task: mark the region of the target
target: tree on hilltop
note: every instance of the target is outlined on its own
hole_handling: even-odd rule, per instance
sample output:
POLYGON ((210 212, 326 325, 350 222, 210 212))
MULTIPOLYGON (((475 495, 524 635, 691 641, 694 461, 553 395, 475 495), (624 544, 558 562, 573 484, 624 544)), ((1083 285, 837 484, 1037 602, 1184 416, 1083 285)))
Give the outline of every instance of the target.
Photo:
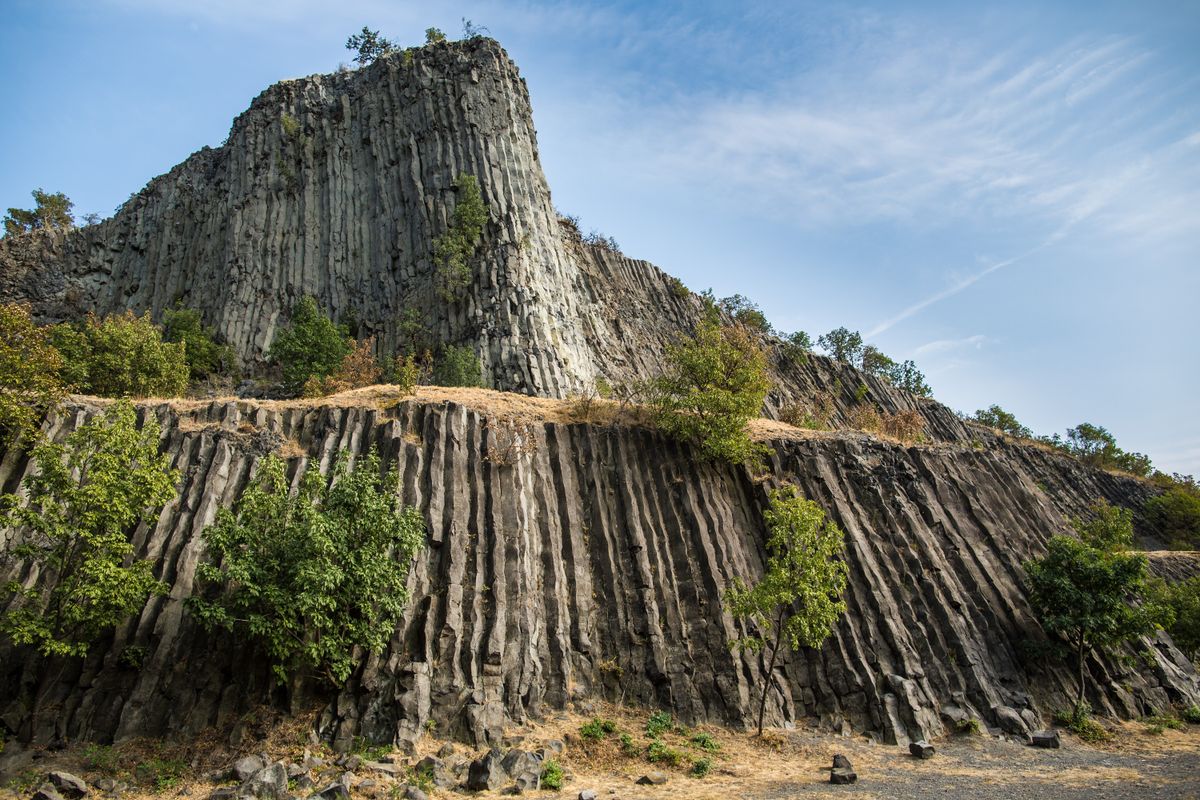
POLYGON ((361 66, 368 65, 380 57, 395 51, 397 47, 393 42, 381 36, 378 30, 372 31, 364 24, 361 33, 349 36, 345 45, 347 49, 356 52, 354 61, 361 66))
POLYGON ((48 193, 39 188, 31 193, 36 202, 33 210, 10 208, 4 220, 5 236, 14 236, 34 230, 49 229, 69 229, 75 225, 71 214, 73 203, 63 192, 48 193))

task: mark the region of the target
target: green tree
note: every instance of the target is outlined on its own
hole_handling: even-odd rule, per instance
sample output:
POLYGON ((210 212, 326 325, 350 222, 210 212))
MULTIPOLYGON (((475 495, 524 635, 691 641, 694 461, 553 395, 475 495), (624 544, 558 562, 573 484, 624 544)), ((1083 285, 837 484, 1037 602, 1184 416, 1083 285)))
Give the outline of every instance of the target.
POLYGON ((446 41, 446 36, 444 32, 434 26, 426 29, 425 34, 426 40, 426 44, 432 44, 446 41))
POLYGON ((284 461, 268 455, 234 510, 222 509, 202 535, 210 557, 196 569, 201 591, 186 602, 203 626, 244 632, 263 645, 281 684, 305 668, 314 671, 335 685, 342 685, 353 669, 355 647, 380 653, 389 643, 408 597, 406 582, 411 562, 424 545, 425 525, 418 509, 402 506, 397 495, 399 477, 394 467, 385 474, 375 449, 350 468, 348 452, 339 454, 330 485, 315 467, 309 465, 292 493, 284 461))
POLYGON ((758 734, 762 736, 766 699, 779 650, 785 645, 795 651, 804 646, 815 648, 823 644, 847 606, 842 598, 847 582, 847 568, 843 559, 845 535, 817 504, 802 497, 790 486, 770 492, 770 504, 763 514, 768 529, 766 570, 760 581, 751 587, 735 577, 724 595, 724 603, 733 617, 754 623, 757 633, 748 633, 731 643, 737 649, 768 653, 757 719, 758 734))
POLYGON ((977 410, 973 418, 976 422, 1001 431, 1006 434, 1018 438, 1032 438, 1031 430, 1019 422, 1014 415, 997 405, 993 405, 986 409, 977 410))
POLYGON ((1194 661, 1200 658, 1200 576, 1193 576, 1186 580, 1171 584, 1159 579, 1152 582, 1152 594, 1156 602, 1170 610, 1170 621, 1166 623, 1166 629, 1177 647, 1190 659, 1194 661))
POLYGON ((461 346, 450 345, 445 347, 434 365, 431 380, 434 385, 452 387, 477 387, 482 385, 482 367, 479 359, 471 348, 465 345, 461 346))
POLYGON ((48 193, 39 188, 31 193, 35 200, 35 208, 31 210, 9 208, 4 221, 5 236, 13 236, 34 230, 53 229, 67 229, 73 227, 71 212, 74 203, 62 193, 48 193))
POLYGON ((932 395, 932 390, 926 382, 923 374, 910 359, 893 365, 888 371, 886 376, 891 383, 898 388, 923 397, 928 397, 932 395))
POLYGON ((1149 476, 1153 470, 1151 460, 1143 454, 1125 451, 1118 446, 1114 437, 1105 427, 1088 423, 1082 423, 1076 427, 1068 429, 1065 441, 1056 436, 1044 441, 1065 451, 1089 465, 1100 469, 1125 471, 1144 477, 1149 476))
POLYGON ((152 562, 136 558, 127 533, 138 521, 151 521, 166 502, 174 497, 179 472, 170 468, 169 457, 158 453, 159 428, 149 417, 139 431, 133 406, 123 400, 69 434, 62 444, 42 443, 31 454, 37 470, 24 482, 28 503, 15 495, 4 495, 0 524, 24 532, 12 555, 31 566, 36 579, 30 586, 11 581, 5 589, 14 599, 0 618, 0 630, 17 644, 33 644, 44 655, 85 656, 92 641, 140 610, 150 595, 166 593, 168 586, 154 577, 152 562))
POLYGON ((200 380, 217 373, 231 373, 236 367, 236 359, 232 348, 215 343, 213 331, 203 327, 200 315, 196 310, 179 307, 163 313, 163 340, 173 343, 183 343, 186 348, 185 356, 192 380, 200 380))
POLYGON ((357 52, 353 60, 361 66, 366 66, 381 57, 395 51, 396 47, 392 42, 380 35, 378 30, 372 31, 364 24, 361 33, 349 36, 346 43, 346 49, 357 52))
POLYGON ((1182 549, 1194 549, 1200 546, 1200 493, 1194 483, 1177 482, 1160 495, 1152 498, 1146 502, 1144 510, 1147 518, 1162 534, 1170 546, 1182 549))
POLYGON ((462 172, 454 183, 458 195, 450 226, 446 232, 434 240, 435 275, 434 280, 439 296, 447 303, 456 302, 470 283, 471 273, 469 262, 482 238, 484 227, 488 219, 488 210, 483 202, 477 178, 462 172))
POLYGON ((896 362, 872 345, 865 345, 861 352, 861 369, 868 374, 891 379, 893 372, 897 366, 896 362))
POLYGON ((0 304, 0 447, 7 446, 19 439, 31 437, 35 433, 44 414, 59 403, 67 393, 62 378, 63 361, 60 353, 52 346, 47 330, 34 324, 30 307, 26 304, 0 304))
POLYGON ((721 299, 718 305, 738 323, 766 335, 773 335, 775 330, 757 304, 740 294, 735 295, 721 299))
POLYGON ((849 364, 857 364, 861 363, 864 347, 862 336, 858 331, 851 331, 844 327, 840 327, 818 337, 818 346, 825 350, 833 359, 849 364))
POLYGON ((1085 666, 1087 655, 1094 650, 1105 652, 1159 629, 1168 618, 1161 605, 1145 601, 1147 582, 1146 556, 1128 550, 1133 541, 1131 516, 1127 511, 1101 503, 1092 507, 1092 516, 1089 520, 1074 519, 1073 524, 1079 536, 1055 535, 1048 543, 1046 556, 1024 563, 1031 606, 1047 634, 1065 638, 1078 660, 1078 692, 1076 708, 1083 708, 1086 689, 1085 666))
POLYGON ((331 319, 320 312, 314 298, 306 295, 293 309, 290 326, 277 335, 267 354, 270 359, 281 366, 285 387, 292 393, 300 393, 310 378, 324 379, 338 369, 347 355, 352 351, 353 345, 344 327, 336 325, 331 319))
POLYGON ((700 324, 693 336, 667 348, 669 371, 654 383, 658 424, 664 432, 678 439, 695 444, 706 457, 738 463, 757 458, 761 450, 746 433, 746 422, 759 415, 770 385, 767 375, 765 357, 751 332, 741 325, 722 326, 713 315, 708 315, 700 324))
POLYGON ((74 325, 62 324, 52 327, 49 338, 64 358, 64 378, 81 392, 106 397, 121 397, 180 396, 186 391, 189 373, 184 344, 163 342, 161 332, 148 313, 138 318, 131 310, 102 319, 91 314, 82 322, 74 325))

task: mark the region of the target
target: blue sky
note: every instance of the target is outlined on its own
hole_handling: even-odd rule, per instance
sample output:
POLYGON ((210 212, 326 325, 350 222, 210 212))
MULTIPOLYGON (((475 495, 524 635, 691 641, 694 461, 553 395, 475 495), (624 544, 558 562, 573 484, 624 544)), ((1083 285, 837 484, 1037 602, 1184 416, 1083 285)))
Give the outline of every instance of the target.
POLYGON ((464 16, 489 29, 520 65, 531 92, 544 166, 558 207, 618 240, 627 254, 651 260, 695 288, 744 294, 759 302, 777 327, 820 333, 842 324, 862 331, 889 356, 916 359, 942 402, 968 412, 997 402, 1043 434, 1086 421, 1108 426, 1123 447, 1148 453, 1164 470, 1200 473, 1200 417, 1197 413, 1200 245, 1200 3, 653 3, 312 1, 9 0, 0 34, 0 64, 9 77, 0 142, 0 207, 29 205, 32 188, 66 191, 80 211, 107 214, 132 193, 203 145, 218 145, 254 95, 276 80, 331 70, 349 58, 344 39, 366 23, 405 45, 419 43, 430 24, 456 36, 464 16))

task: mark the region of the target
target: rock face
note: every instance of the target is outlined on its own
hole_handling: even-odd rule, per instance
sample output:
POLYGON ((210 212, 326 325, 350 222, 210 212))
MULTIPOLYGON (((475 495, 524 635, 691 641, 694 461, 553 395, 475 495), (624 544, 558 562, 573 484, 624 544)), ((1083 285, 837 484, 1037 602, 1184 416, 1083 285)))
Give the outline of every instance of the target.
MULTIPOLYGON (((203 549, 200 534, 219 508, 235 501, 264 452, 280 446, 327 471, 341 448, 363 453, 373 444, 400 468, 402 496, 428 519, 429 542, 410 573, 411 601, 387 651, 370 657, 323 712, 319 732, 342 747, 359 734, 375 741, 414 740, 432 719, 438 731, 476 742, 499 742, 503 728, 592 696, 667 708, 687 722, 747 723, 764 666, 758 655, 733 653, 726 643, 740 631, 721 606, 720 595, 733 577, 753 578, 762 570, 766 489, 780 480, 793 481, 831 513, 847 533, 848 611, 824 647, 781 657, 768 698, 767 724, 810 719, 876 733, 882 740, 904 744, 942 734, 944 722, 968 715, 996 724, 1031 726, 1074 693, 1073 667, 1024 656, 1023 641, 1042 639, 1020 587, 1021 564, 1096 497, 1139 503, 1144 484, 1093 470, 1042 449, 998 443, 987 451, 951 443, 907 448, 856 434, 821 434, 771 442, 768 476, 760 482, 741 468, 702 462, 694 452, 642 427, 533 423, 537 449, 508 465, 495 458, 496 434, 476 392, 463 392, 461 402, 410 400, 387 406, 334 407, 297 403, 216 402, 142 406, 163 425, 162 445, 184 477, 179 498, 132 536, 137 550, 173 588, 80 661, 47 663, 24 650, 0 649, 0 721, 21 739, 45 742, 186 733, 232 720, 273 693, 273 680, 254 647, 238 637, 203 633, 183 608, 203 549), (122 665, 119 655, 129 645, 147 648, 139 670, 122 665)), ((1146 643, 1155 658, 1153 667, 1089 658, 1090 702, 1098 711, 1129 717, 1200 699, 1196 672, 1163 635, 1146 643)), ((22 454, 10 451, 0 462, 0 482, 10 491, 29 468, 22 454)), ((53 420, 49 434, 59 438, 96 409, 82 401, 53 420)), ((7 569, 0 582, 27 577, 7 569)))
MULTIPOLYGON (((178 302, 194 308, 252 366, 258 363, 297 300, 308 293, 336 319, 354 322, 358 336, 375 335, 380 354, 393 354, 403 338, 405 312, 415 312, 435 344, 467 344, 481 357, 487 386, 559 399, 594 386, 599 376, 619 385, 659 373, 666 345, 700 319, 702 303, 655 266, 564 236, 541 168, 528 93, 516 67, 496 41, 479 39, 433 45, 385 57, 361 70, 280 82, 266 90, 234 122, 226 143, 215 149, 204 148, 133 196, 112 219, 68 233, 37 233, 0 240, 0 300, 30 300, 43 320, 135 310, 159 316, 178 302), (447 304, 434 291, 433 241, 447 229, 456 199, 453 183, 460 172, 477 176, 490 217, 465 296, 447 304)), ((829 394, 837 423, 844 421, 859 392, 886 412, 913 409, 924 415, 927 439, 964 441, 986 435, 965 425, 947 408, 891 388, 886 382, 816 355, 799 364, 785 358, 775 342, 769 348, 777 385, 765 407, 772 416, 787 402, 829 394)))

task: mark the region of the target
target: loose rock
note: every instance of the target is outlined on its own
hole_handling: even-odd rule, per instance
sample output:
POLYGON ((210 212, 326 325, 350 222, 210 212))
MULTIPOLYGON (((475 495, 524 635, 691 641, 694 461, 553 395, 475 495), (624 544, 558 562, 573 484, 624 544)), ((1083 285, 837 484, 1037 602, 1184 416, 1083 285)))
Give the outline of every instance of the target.
POLYGON ((261 800, 283 800, 288 797, 288 774, 283 762, 277 762, 271 766, 265 767, 257 772, 241 786, 238 792, 238 797, 252 797, 261 800))
POLYGON ((495 790, 503 783, 505 775, 501 765, 502 758, 497 750, 491 750, 487 754, 471 763, 469 769, 467 783, 467 788, 472 791, 495 790))
POLYGON ((833 763, 832 765, 833 769, 852 769, 851 763, 847 757, 842 754, 835 754, 833 758, 833 763))
POLYGON ((857 775, 853 770, 846 768, 834 768, 831 772, 830 783, 836 785, 846 785, 855 783, 857 780, 857 775))
POLYGON ((596 791, 592 789, 588 789, 579 792, 577 800, 597 800, 598 796, 596 791))
POLYGON ((83 780, 72 774, 62 771, 49 772, 48 779, 63 797, 72 800, 83 797, 89 793, 87 785, 83 780))
POLYGON ((65 800, 55 788, 51 783, 44 783, 35 791, 30 800, 65 800))
POLYGON ((1032 734, 1032 744, 1037 747, 1043 748, 1056 749, 1061 747, 1061 740, 1058 731, 1054 730, 1038 731, 1032 734))
POLYGON ((661 785, 666 783, 668 779, 666 774, 660 771, 652 771, 638 778, 636 783, 640 785, 661 785))
POLYGON ((935 748, 927 742, 923 741, 911 742, 909 746, 910 754, 921 759, 929 759, 933 757, 935 753, 935 748))

